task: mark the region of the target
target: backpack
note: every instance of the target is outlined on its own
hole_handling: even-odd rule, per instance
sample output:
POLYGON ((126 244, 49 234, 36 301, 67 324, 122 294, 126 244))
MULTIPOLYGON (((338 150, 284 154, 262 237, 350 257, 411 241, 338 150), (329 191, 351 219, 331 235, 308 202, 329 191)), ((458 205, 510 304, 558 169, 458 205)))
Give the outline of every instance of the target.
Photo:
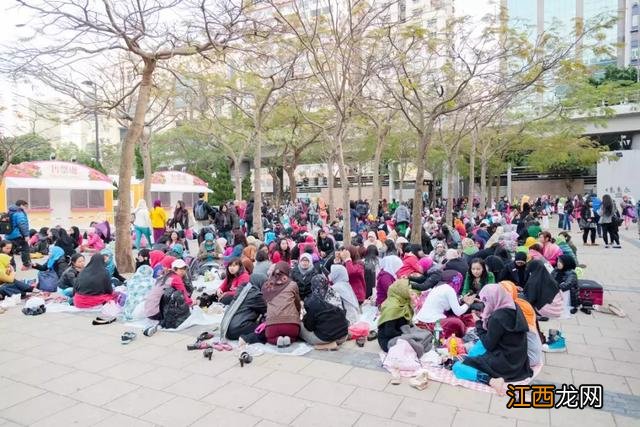
POLYGON ((11 218, 11 214, 8 212, 3 212, 5 213, 0 213, 0 235, 5 235, 10 234, 13 230, 13 226, 11 218))
POLYGON ((195 219, 199 221, 204 221, 208 219, 208 215, 204 200, 196 204, 194 212, 195 219))
POLYGON ((162 319, 160 322, 160 326, 165 329, 175 329, 179 326, 190 316, 190 310, 189 306, 185 301, 184 296, 182 292, 172 287, 168 287, 164 291, 161 301, 162 313, 162 319))

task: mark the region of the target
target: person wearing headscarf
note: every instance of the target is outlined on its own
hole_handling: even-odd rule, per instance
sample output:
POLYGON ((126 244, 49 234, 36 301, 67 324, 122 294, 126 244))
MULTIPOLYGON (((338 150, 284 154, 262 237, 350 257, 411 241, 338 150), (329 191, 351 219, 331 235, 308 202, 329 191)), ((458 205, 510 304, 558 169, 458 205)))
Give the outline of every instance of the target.
POLYGON ((384 256, 380 261, 380 270, 377 277, 376 290, 376 306, 380 307, 381 304, 386 300, 389 287, 397 280, 397 272, 402 265, 402 261, 395 255, 384 256))
POLYGON ((73 299, 74 305, 78 308, 89 308, 102 305, 114 299, 113 290, 111 283, 111 278, 107 270, 107 266, 105 262, 105 256, 100 253, 97 253, 92 256, 90 261, 80 273, 77 278, 74 284, 74 294, 73 299))
POLYGON ((150 250, 146 248, 144 248, 139 250, 137 255, 136 258, 136 270, 137 272, 138 268, 144 265, 150 266, 150 250))
POLYGON ((173 256, 178 259, 183 259, 185 254, 185 248, 183 244, 181 243, 173 243, 170 247, 169 252, 168 250, 167 254, 173 256))
POLYGON ((257 248, 253 245, 249 245, 243 249, 241 256, 241 260, 246 271, 251 275, 253 271, 255 258, 257 252, 257 248))
POLYGON ((556 239, 555 243, 556 243, 562 252, 563 256, 564 255, 570 256, 576 260, 577 260, 577 257, 574 251, 571 247, 567 241, 565 236, 561 234, 556 237, 556 239))
POLYGON ((209 232, 205 234, 204 239, 200 245, 198 255, 198 259, 204 262, 210 262, 220 258, 222 254, 218 246, 215 241, 213 233, 209 232))
POLYGON ((303 318, 302 327, 300 331, 300 337, 310 345, 319 346, 331 346, 335 349, 338 345, 346 341, 348 332, 349 323, 346 318, 346 313, 342 306, 342 300, 329 285, 327 278, 321 274, 317 274, 312 278, 310 286, 311 291, 308 297, 304 300, 305 314, 303 318))
POLYGON ((238 288, 237 294, 226 309, 220 327, 220 336, 226 339, 232 340, 236 340, 244 336, 252 334, 256 330, 267 311, 267 306, 262 294, 262 287, 267 280, 267 275, 254 273, 250 277, 249 281, 238 288))
POLYGON ((468 263, 473 259, 475 254, 478 252, 478 248, 475 243, 471 238, 464 238, 461 243, 462 247, 462 256, 464 260, 468 263))
POLYGON ((71 257, 75 252, 76 254, 75 248, 75 244, 72 238, 68 235, 67 231, 63 228, 59 228, 55 229, 56 233, 53 240, 53 243, 64 251, 64 255, 67 257, 71 257))
POLYGON ((57 287, 57 292, 69 298, 73 297, 73 286, 80 272, 84 269, 85 263, 85 259, 83 255, 79 253, 75 253, 70 259, 70 266, 61 274, 57 287))
POLYGON ((235 296, 239 287, 250 281, 250 275, 245 270, 240 258, 234 258, 226 265, 226 275, 217 292, 219 302, 225 305, 229 304, 235 296))
POLYGON ((298 286, 301 300, 305 300, 311 293, 311 282, 313 277, 321 273, 319 265, 314 265, 311 254, 307 253, 303 253, 300 258, 296 266, 291 270, 291 278, 298 286))
POLYGON ((105 248, 105 244, 104 242, 94 227, 90 227, 87 231, 87 243, 81 246, 80 252, 98 252, 105 248))
POLYGON ((342 299, 343 306, 346 312, 346 317, 350 325, 358 322, 361 314, 360 307, 356 296, 349 282, 348 272, 344 266, 339 264, 332 264, 329 277, 333 291, 342 299))
POLYGON ((577 266, 574 257, 567 255, 563 255, 558 258, 558 261, 556 267, 552 273, 552 277, 557 283, 561 291, 564 292, 564 297, 569 298, 572 314, 576 312, 579 305, 578 295, 579 291, 577 274, 575 270, 577 266))
POLYGON ((0 296, 9 297, 15 294, 24 294, 32 291, 33 287, 23 281, 17 280, 15 270, 11 264, 12 257, 4 253, 0 253, 0 296))
POLYGON ((536 310, 541 316, 559 317, 563 312, 562 297, 558 284, 553 278, 542 261, 538 260, 533 260, 527 265, 526 274, 526 281, 524 287, 524 297, 536 310))
POLYGON ((153 231, 154 243, 158 242, 166 232, 166 226, 168 218, 166 212, 162 206, 162 202, 158 199, 153 202, 153 208, 150 213, 151 227, 152 225, 153 231))
POLYGON ((450 270, 454 270, 465 276, 469 268, 469 264, 460 258, 459 252, 455 249, 448 249, 446 252, 446 262, 443 268, 443 271, 450 270))
POLYGON ((484 306, 481 319, 476 322, 476 331, 480 339, 469 351, 468 356, 461 362, 456 362, 453 366, 452 371, 457 378, 484 383, 491 386, 500 394, 504 394, 504 383, 523 380, 532 376, 527 351, 527 333, 529 329, 527 322, 521 310, 515 303, 512 297, 499 284, 487 284, 480 292, 479 296, 484 306))
POLYGON ((433 260, 436 265, 442 265, 446 260, 446 255, 447 251, 445 242, 440 241, 435 244, 433 251, 428 256, 433 260))
POLYGON ((461 275, 457 272, 451 270, 446 272, 448 277, 431 289, 422 306, 414 318, 417 326, 427 329, 433 332, 437 321, 439 321, 443 330, 442 337, 446 339, 454 334, 460 338, 465 334, 467 325, 461 317, 468 311, 469 307, 475 300, 475 296, 471 295, 462 296, 462 305, 458 300, 457 291, 454 286, 454 280, 461 282, 461 275))
POLYGON ((149 253, 149 264, 153 271, 153 278, 157 278, 161 275, 163 271, 163 267, 161 263, 164 257, 165 257, 165 253, 159 250, 151 250, 149 253))
POLYGON ((33 263, 32 266, 35 269, 41 271, 54 271, 57 275, 59 279, 63 273, 69 265, 63 249, 55 245, 54 245, 49 248, 49 258, 45 264, 41 264, 33 263))
POLYGON ((513 282, 517 286, 524 287, 526 280, 526 273, 527 253, 519 251, 515 253, 514 260, 506 264, 501 273, 497 279, 501 281, 505 280, 513 282))
POLYGON ((517 287, 511 281, 501 281, 499 284, 513 299, 523 313, 529 329, 527 333, 527 349, 530 366, 535 366, 543 363, 542 356, 542 343, 538 331, 535 311, 531 305, 525 300, 519 297, 517 287))
POLYGON ((388 344, 391 339, 402 335, 401 327, 410 324, 413 317, 413 309, 411 303, 411 291, 407 279, 398 279, 388 290, 387 298, 381 306, 380 313, 378 320, 378 342, 384 353, 389 351, 388 344))
POLYGON ((502 226, 498 226, 495 231, 492 235, 486 242, 485 247, 490 247, 499 242, 500 237, 504 232, 504 227, 502 226))
POLYGON ((105 247, 100 253, 106 258, 105 261, 106 269, 110 276, 112 283, 113 287, 116 287, 125 283, 126 278, 121 275, 118 271, 114 259, 114 255, 111 249, 105 247))
POLYGON ((242 258, 242 252, 244 248, 242 244, 238 244, 233 247, 232 252, 228 255, 223 257, 223 261, 225 265, 226 265, 233 260, 242 258))
POLYGON ((142 236, 146 238, 148 247, 151 247, 151 229, 152 227, 150 214, 145 199, 140 199, 133 214, 134 218, 133 222, 135 234, 135 247, 140 249, 142 236))
POLYGON ((299 294, 299 290, 297 284, 290 279, 290 267, 288 262, 282 261, 275 265, 272 273, 268 280, 263 286, 262 290, 264 298, 267 304, 267 313, 265 333, 268 343, 272 344, 276 344, 279 337, 289 337, 292 342, 298 338, 300 331, 300 318, 301 304, 299 294))
POLYGON ((424 257, 419 259, 418 263, 424 272, 421 277, 416 280, 413 278, 410 279, 410 285, 412 289, 419 291, 424 291, 432 288, 438 284, 442 277, 442 271, 440 266, 434 264, 433 260, 429 257, 424 257))
POLYGON ((153 287, 154 283, 153 272, 152 268, 148 265, 141 265, 136 271, 136 272, 127 282, 127 296, 123 311, 123 319, 126 321, 130 321, 139 320, 145 317, 142 311, 146 297, 153 287))

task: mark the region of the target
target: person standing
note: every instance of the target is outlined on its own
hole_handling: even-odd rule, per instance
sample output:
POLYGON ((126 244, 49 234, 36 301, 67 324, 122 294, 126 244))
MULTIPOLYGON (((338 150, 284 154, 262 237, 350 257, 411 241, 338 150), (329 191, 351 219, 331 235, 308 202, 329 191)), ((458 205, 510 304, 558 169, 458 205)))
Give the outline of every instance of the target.
POLYGON ((614 248, 621 248, 619 239, 618 226, 618 219, 620 218, 620 214, 616 207, 614 202, 609 194, 605 194, 602 200, 602 204, 600 214, 600 222, 603 233, 603 237, 605 244, 605 248, 609 248, 609 237, 614 248))
POLYGON ((564 206, 563 224, 561 228, 565 230, 571 231, 571 222, 572 222, 571 218, 573 214, 574 210, 574 205, 570 197, 569 197, 565 203, 564 206))
POLYGON ((622 200, 620 204, 622 214, 624 221, 625 230, 628 230, 629 226, 633 219, 633 214, 634 214, 633 210, 634 206, 630 199, 627 195, 624 195, 622 200))
POLYGON ((187 210, 183 201, 179 200, 177 203, 173 213, 173 217, 169 222, 169 227, 177 230, 179 225, 181 230, 187 230, 189 227, 189 214, 187 210))
POLYGON ((167 216, 166 211, 162 207, 160 199, 154 201, 154 206, 150 214, 151 224, 153 228, 154 238, 154 243, 157 243, 159 241, 166 231, 167 216))
POLYGON ((579 222, 580 226, 583 231, 583 244, 588 247, 587 240, 590 234, 590 246, 596 246, 595 240, 596 234, 596 223, 594 211, 592 204, 590 199, 587 199, 582 207, 580 211, 580 218, 579 222))
POLYGON ((29 247, 27 241, 29 237, 29 223, 27 214, 25 210, 28 206, 27 202, 23 200, 17 200, 13 205, 9 206, 8 210, 12 227, 12 231, 5 236, 6 240, 11 241, 14 249, 14 254, 20 253, 22 262, 22 271, 30 270, 31 266, 31 261, 29 247))
POLYGON ((140 250, 141 244, 141 239, 144 234, 147 241, 147 247, 151 247, 151 222, 150 215, 145 199, 140 199, 134 212, 134 228, 136 237, 135 242, 135 247, 140 250))
POLYGON ((594 214, 594 218, 596 223, 596 229, 598 238, 602 238, 602 228, 600 224, 600 212, 599 214, 602 204, 602 200, 596 196, 594 193, 591 197, 591 203, 594 214))
POLYGON ((196 221, 197 227, 197 231, 199 232, 205 228, 210 226, 211 222, 215 217, 215 211, 208 203, 205 199, 205 193, 198 193, 198 200, 193 207, 193 211, 194 217, 196 221))
POLYGON ((244 214, 245 218, 246 229, 247 235, 252 233, 253 226, 253 220, 254 204, 254 200, 252 197, 247 204, 244 214))

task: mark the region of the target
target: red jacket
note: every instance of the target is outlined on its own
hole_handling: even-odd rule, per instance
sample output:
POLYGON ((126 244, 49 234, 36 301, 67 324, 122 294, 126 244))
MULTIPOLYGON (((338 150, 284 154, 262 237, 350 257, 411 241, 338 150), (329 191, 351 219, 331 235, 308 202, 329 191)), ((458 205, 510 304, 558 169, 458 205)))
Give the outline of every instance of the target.
POLYGON ((415 273, 423 274, 424 272, 422 268, 419 264, 419 260, 416 256, 412 255, 405 255, 403 258, 403 263, 400 269, 396 272, 397 278, 406 278, 415 273))
POLYGON ((249 274, 244 270, 240 275, 232 279, 231 283, 228 282, 227 278, 225 278, 221 285, 219 289, 224 293, 228 294, 235 295, 238 287, 249 282, 250 278, 249 274))
POLYGON ((182 292, 186 303, 189 305, 192 305, 192 301, 187 290, 185 285, 181 277, 176 274, 173 274, 171 280, 171 286, 175 289, 182 292))
POLYGON ((350 284, 359 303, 362 303, 366 298, 366 287, 364 273, 364 265, 348 260, 344 265, 347 270, 350 284))

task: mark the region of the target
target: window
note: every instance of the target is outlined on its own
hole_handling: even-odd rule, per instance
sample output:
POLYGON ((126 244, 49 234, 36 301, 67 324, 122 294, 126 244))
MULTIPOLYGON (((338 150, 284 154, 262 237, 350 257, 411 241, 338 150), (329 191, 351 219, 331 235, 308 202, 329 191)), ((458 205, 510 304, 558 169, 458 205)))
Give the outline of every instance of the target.
POLYGON ((193 207, 198 200, 198 193, 184 193, 183 192, 181 201, 182 200, 187 208, 193 207))
POLYGON ((18 200, 24 200, 29 203, 28 209, 50 209, 50 195, 48 189, 36 189, 14 188, 9 188, 7 191, 7 198, 9 203, 13 203, 18 200))
POLYGON ((170 193, 168 192, 151 192, 151 195, 152 201, 159 200, 161 201, 162 207, 167 208, 171 207, 171 200, 170 193))
POLYGON ((71 209, 103 209, 105 204, 104 195, 104 191, 100 190, 71 190, 71 209))

